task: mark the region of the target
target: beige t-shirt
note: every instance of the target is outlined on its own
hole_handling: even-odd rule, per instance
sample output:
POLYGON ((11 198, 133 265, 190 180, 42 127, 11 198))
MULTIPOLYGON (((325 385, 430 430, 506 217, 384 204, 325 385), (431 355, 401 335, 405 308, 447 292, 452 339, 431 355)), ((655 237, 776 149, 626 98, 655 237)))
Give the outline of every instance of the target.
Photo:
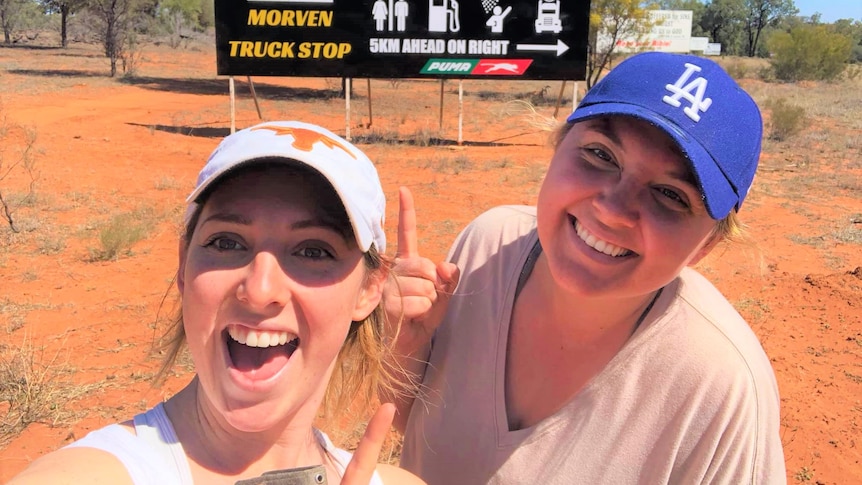
POLYGON ((414 401, 405 436, 401 465, 431 484, 536 484, 787 483, 779 430, 779 397, 773 370, 756 336, 725 298, 704 278, 689 268, 665 288, 650 313, 626 345, 599 374, 556 413, 528 429, 508 430, 504 396, 505 351, 516 285, 526 259, 537 240, 534 207, 509 206, 493 209, 478 217, 458 238, 449 256, 461 269, 462 276, 445 320, 436 333, 424 381, 425 398, 414 401))

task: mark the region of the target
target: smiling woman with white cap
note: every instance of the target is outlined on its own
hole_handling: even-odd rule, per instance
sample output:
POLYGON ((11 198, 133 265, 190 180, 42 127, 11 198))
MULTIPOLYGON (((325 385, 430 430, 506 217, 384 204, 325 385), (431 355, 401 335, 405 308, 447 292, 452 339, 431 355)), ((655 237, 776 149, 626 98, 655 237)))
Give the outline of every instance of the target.
POLYGON ((786 479, 780 429, 778 388, 770 362, 749 326, 712 284, 691 268, 719 243, 741 231, 737 215, 752 184, 760 153, 762 122, 758 106, 716 62, 694 56, 651 52, 635 55, 619 64, 589 92, 556 134, 555 151, 535 205, 497 207, 479 216, 457 238, 446 261, 436 265, 419 255, 416 245, 415 215, 410 191, 402 190, 396 267, 398 285, 386 285, 387 312, 405 318, 396 348, 405 366, 421 378, 413 398, 400 401, 396 426, 406 428, 401 465, 432 484, 467 483, 619 484, 784 483, 786 479))
POLYGON ((182 301, 164 369, 168 369, 186 343, 197 369, 194 379, 179 393, 129 422, 108 426, 34 462, 12 483, 125 483, 161 485, 186 484, 314 484, 423 483, 414 476, 393 466, 376 465, 377 454, 388 431, 394 409, 384 404, 369 424, 366 436, 354 455, 337 448, 313 425, 321 406, 342 411, 388 381, 381 361, 387 350, 383 342, 383 314, 379 304, 388 273, 382 255, 386 247, 384 231, 385 198, 374 165, 359 149, 322 127, 298 122, 267 122, 226 137, 207 161, 188 200, 184 236, 180 239, 177 284, 182 301))

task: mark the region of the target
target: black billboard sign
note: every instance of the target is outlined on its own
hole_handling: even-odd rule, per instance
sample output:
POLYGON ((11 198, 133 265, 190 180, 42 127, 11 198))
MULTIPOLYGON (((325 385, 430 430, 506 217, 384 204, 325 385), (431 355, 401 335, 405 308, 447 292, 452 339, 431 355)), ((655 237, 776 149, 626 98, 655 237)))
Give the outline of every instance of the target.
POLYGON ((433 77, 577 80, 585 77, 590 1, 585 0, 219 0, 215 1, 217 58, 218 74, 227 75, 388 78, 410 78, 433 77))

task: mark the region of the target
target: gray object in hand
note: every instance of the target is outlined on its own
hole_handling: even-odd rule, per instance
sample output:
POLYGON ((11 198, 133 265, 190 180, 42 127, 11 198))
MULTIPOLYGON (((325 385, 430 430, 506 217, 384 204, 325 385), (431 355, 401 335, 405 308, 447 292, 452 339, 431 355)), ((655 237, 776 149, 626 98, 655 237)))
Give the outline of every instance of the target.
POLYGON ((325 469, 323 465, 317 465, 290 469, 271 471, 265 473, 259 477, 241 480, 236 482, 235 485, 326 485, 327 482, 325 469))

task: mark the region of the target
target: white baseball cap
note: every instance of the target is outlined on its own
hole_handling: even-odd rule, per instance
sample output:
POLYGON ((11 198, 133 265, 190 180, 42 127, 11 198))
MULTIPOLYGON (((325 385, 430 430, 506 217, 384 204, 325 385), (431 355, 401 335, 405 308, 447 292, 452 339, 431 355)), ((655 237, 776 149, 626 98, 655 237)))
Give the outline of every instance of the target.
POLYGON ((196 208, 199 196, 220 177, 235 168, 257 162, 282 159, 286 162, 299 162, 313 168, 327 179, 340 198, 350 220, 357 243, 363 252, 367 252, 373 243, 380 253, 385 253, 386 240, 383 228, 385 216, 385 196, 376 169, 371 161, 361 150, 337 135, 317 125, 295 121, 275 121, 263 123, 247 128, 225 137, 212 154, 199 174, 195 188, 187 198, 188 208, 186 214, 187 221, 196 208))

